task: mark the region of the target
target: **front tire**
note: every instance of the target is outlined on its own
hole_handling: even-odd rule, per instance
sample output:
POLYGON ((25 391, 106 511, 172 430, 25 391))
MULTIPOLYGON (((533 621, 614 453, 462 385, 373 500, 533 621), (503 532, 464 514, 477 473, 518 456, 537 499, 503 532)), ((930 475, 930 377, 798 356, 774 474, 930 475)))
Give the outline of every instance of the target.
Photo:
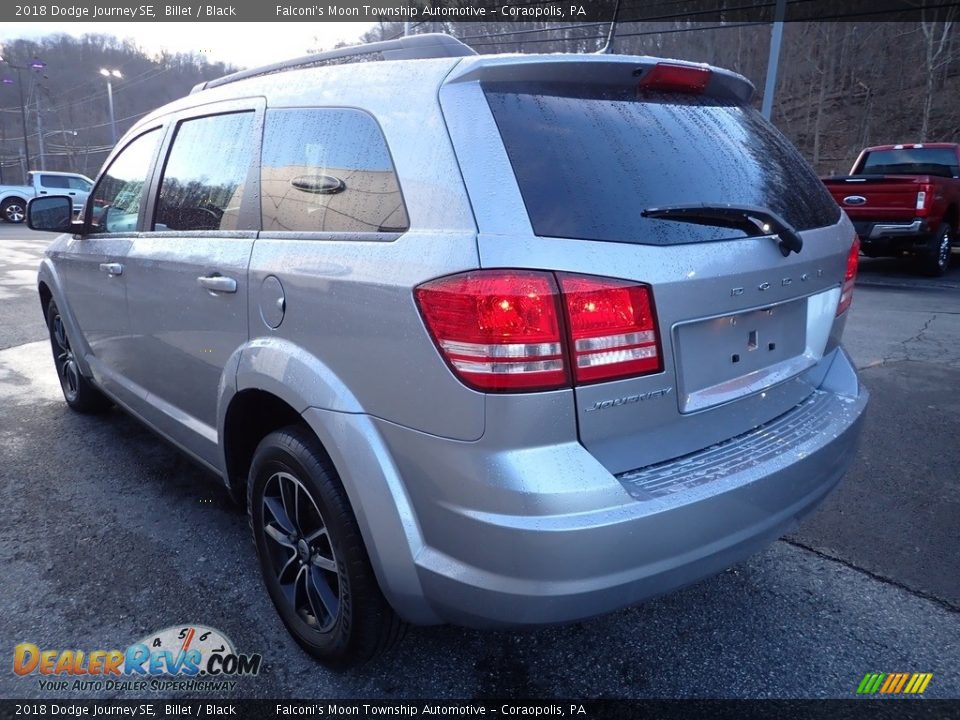
POLYGON ((26 217, 26 201, 19 198, 9 198, 0 205, 0 217, 8 223, 17 224, 23 223, 26 217))
POLYGON ((74 411, 85 414, 92 414, 104 412, 112 406, 112 402, 97 389, 82 373, 77 362, 62 318, 55 302, 50 301, 47 312, 47 323, 55 365, 65 400, 69 407, 74 411))
POLYGON ((921 258, 924 273, 935 278, 941 276, 947 272, 950 263, 952 240, 952 227, 946 223, 942 223, 937 230, 931 251, 921 258))
POLYGON ((405 628, 381 593, 346 493, 336 472, 317 438, 305 427, 291 426, 265 436, 255 451, 248 480, 248 510, 263 579, 274 606, 291 635, 304 650, 328 666, 340 669, 365 663, 397 643, 405 628))

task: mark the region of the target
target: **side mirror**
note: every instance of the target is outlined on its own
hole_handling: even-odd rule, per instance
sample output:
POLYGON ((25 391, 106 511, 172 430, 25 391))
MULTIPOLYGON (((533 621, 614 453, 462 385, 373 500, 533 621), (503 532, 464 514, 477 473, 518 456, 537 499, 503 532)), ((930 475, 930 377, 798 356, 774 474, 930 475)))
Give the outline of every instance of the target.
POLYGON ((53 232, 70 232, 74 230, 72 198, 64 195, 37 197, 30 200, 27 207, 27 226, 33 230, 53 232))

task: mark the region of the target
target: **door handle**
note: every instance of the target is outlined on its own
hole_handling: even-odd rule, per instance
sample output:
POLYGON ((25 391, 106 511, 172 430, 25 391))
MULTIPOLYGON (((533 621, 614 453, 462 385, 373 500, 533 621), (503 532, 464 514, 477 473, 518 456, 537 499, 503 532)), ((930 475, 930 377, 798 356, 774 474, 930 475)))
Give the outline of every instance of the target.
POLYGON ((99 265, 99 269, 104 272, 111 276, 118 276, 122 274, 123 270, 122 264, 118 263, 102 263, 99 265))
POLYGON ((200 286, 212 292, 225 293, 237 293, 237 281, 232 278, 214 274, 215 275, 197 277, 197 281, 200 286))

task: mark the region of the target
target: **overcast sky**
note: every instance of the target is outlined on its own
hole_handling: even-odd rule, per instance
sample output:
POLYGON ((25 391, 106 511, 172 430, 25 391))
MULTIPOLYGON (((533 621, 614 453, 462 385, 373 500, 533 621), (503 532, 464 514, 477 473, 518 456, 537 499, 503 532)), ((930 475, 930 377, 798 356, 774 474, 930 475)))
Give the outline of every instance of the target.
POLYGON ((278 22, 274 23, 218 22, 166 22, 22 23, 6 23, 0 26, 0 45, 7 40, 18 38, 36 38, 46 35, 64 33, 79 36, 90 33, 104 34, 131 39, 149 54, 164 50, 175 52, 199 52, 214 61, 223 61, 239 67, 251 67, 303 55, 310 49, 332 48, 338 40, 355 41, 375 23, 366 22, 278 22))

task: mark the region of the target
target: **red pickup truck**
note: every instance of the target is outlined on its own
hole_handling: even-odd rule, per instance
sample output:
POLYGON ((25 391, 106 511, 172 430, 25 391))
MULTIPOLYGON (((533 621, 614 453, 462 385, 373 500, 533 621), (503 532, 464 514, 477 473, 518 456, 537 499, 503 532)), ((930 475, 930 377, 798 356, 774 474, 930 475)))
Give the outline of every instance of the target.
POLYGON ((835 199, 852 220, 861 239, 861 252, 868 257, 897 256, 907 253, 918 256, 926 273, 936 276, 941 275, 949 268, 951 247, 960 241, 960 145, 953 143, 926 143, 887 145, 866 148, 860 154, 848 176, 825 178, 824 182, 835 199))

